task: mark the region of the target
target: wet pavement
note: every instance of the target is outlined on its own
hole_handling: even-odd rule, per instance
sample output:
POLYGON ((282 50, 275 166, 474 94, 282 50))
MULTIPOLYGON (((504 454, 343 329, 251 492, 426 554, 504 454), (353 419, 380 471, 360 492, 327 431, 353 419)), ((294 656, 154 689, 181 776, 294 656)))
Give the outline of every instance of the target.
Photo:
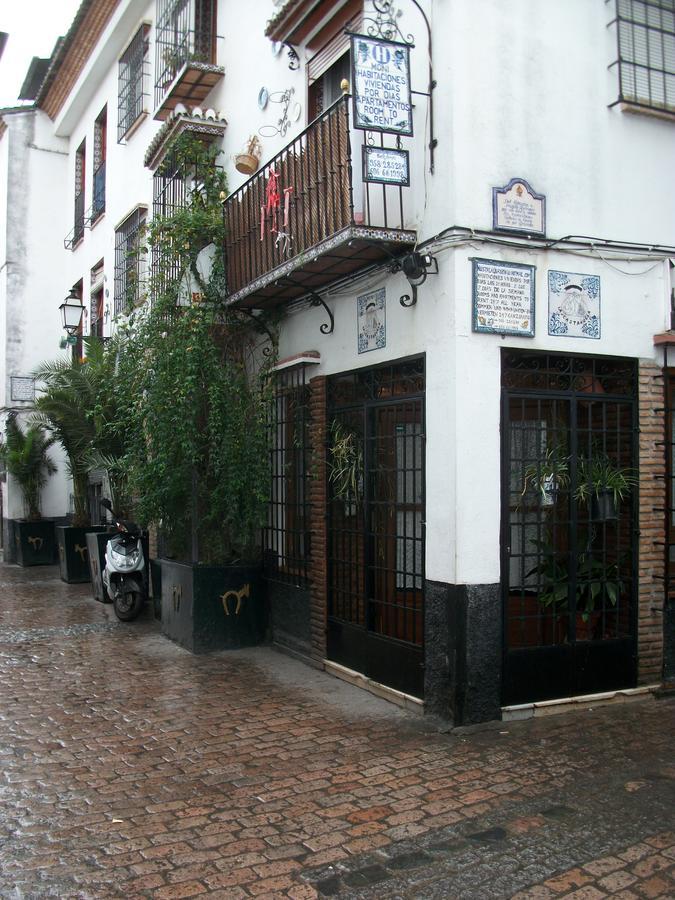
POLYGON ((0 898, 185 898, 312 897, 397 898, 643 898, 675 898, 675 700, 654 699, 533 720, 443 732, 437 722, 412 715, 268 648, 195 657, 163 638, 149 611, 135 624, 116 623, 110 607, 92 601, 89 585, 64 585, 55 568, 0 567, 0 898))

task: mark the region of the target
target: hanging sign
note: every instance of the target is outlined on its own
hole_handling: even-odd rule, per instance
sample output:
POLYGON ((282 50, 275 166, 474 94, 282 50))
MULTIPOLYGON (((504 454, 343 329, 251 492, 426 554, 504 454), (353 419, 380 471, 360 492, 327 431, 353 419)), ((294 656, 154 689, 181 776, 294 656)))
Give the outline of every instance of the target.
POLYGON ((527 181, 521 178, 513 178, 503 187, 492 187, 493 199, 493 230, 541 235, 545 235, 545 196, 534 191, 527 181))
POLYGON ((531 265, 473 258, 473 288, 472 297, 473 303, 472 330, 476 332, 506 334, 534 337, 535 331, 535 267, 531 265))
POLYGON ((413 134, 409 55, 410 45, 386 41, 361 35, 351 35, 351 42, 353 102, 353 125, 358 129, 393 133, 409 136, 413 134))
POLYGON ((368 182, 406 186, 410 185, 409 168, 409 151, 365 146, 362 148, 363 158, 363 181, 368 182))

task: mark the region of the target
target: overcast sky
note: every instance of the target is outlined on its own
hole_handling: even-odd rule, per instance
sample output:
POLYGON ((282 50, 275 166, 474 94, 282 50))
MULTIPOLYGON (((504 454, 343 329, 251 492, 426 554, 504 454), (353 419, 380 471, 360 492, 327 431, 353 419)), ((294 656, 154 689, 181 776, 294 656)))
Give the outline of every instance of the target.
POLYGON ((33 56, 49 57, 57 38, 66 33, 82 0, 0 0, 0 31, 8 32, 9 36, 0 64, 0 108, 17 105, 17 97, 33 56))

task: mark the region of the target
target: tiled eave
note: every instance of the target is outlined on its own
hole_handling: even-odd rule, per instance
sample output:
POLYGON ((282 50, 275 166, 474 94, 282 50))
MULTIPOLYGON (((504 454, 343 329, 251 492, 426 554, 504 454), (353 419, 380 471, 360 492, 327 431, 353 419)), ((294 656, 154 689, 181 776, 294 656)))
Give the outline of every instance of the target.
POLYGON ((310 295, 324 289, 339 279, 356 273, 364 268, 386 262, 416 245, 418 234, 414 231, 390 229, 351 225, 254 280, 227 298, 229 304, 250 308, 267 308, 310 295), (327 264, 329 258, 332 262, 332 269, 327 264))
POLYGON ((223 118, 209 118, 179 113, 174 115, 164 123, 155 136, 147 149, 144 160, 144 165, 152 170, 156 169, 163 157, 168 146, 181 134, 187 132, 209 140, 215 140, 223 136, 227 127, 227 121, 223 118))

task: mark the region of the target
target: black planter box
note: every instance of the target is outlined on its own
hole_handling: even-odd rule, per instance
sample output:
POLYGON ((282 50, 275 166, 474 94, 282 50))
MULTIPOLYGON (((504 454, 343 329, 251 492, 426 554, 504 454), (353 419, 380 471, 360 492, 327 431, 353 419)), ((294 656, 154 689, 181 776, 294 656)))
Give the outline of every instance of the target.
POLYGON ((111 602, 102 581, 102 572, 105 565, 105 548, 110 535, 106 530, 99 532, 88 532, 86 536, 86 540, 88 551, 87 556, 94 598, 96 601, 108 603, 111 602))
POLYGON ((205 566, 188 564, 161 559, 161 609, 162 631, 168 637, 194 653, 259 645, 266 640, 268 617, 266 587, 260 566, 205 566))
POLYGON ((151 585, 151 595, 153 599, 153 611, 155 619, 161 620, 161 592, 162 580, 161 561, 154 559, 149 562, 151 585))
POLYGON ((35 521, 21 519, 10 520, 10 532, 13 538, 15 561, 19 566, 52 565, 57 561, 54 522, 46 519, 35 521))
POLYGON ((58 550, 60 573, 61 579, 68 583, 82 583, 90 581, 89 553, 86 534, 106 531, 104 526, 90 526, 86 527, 66 526, 56 526, 55 530, 58 550))

